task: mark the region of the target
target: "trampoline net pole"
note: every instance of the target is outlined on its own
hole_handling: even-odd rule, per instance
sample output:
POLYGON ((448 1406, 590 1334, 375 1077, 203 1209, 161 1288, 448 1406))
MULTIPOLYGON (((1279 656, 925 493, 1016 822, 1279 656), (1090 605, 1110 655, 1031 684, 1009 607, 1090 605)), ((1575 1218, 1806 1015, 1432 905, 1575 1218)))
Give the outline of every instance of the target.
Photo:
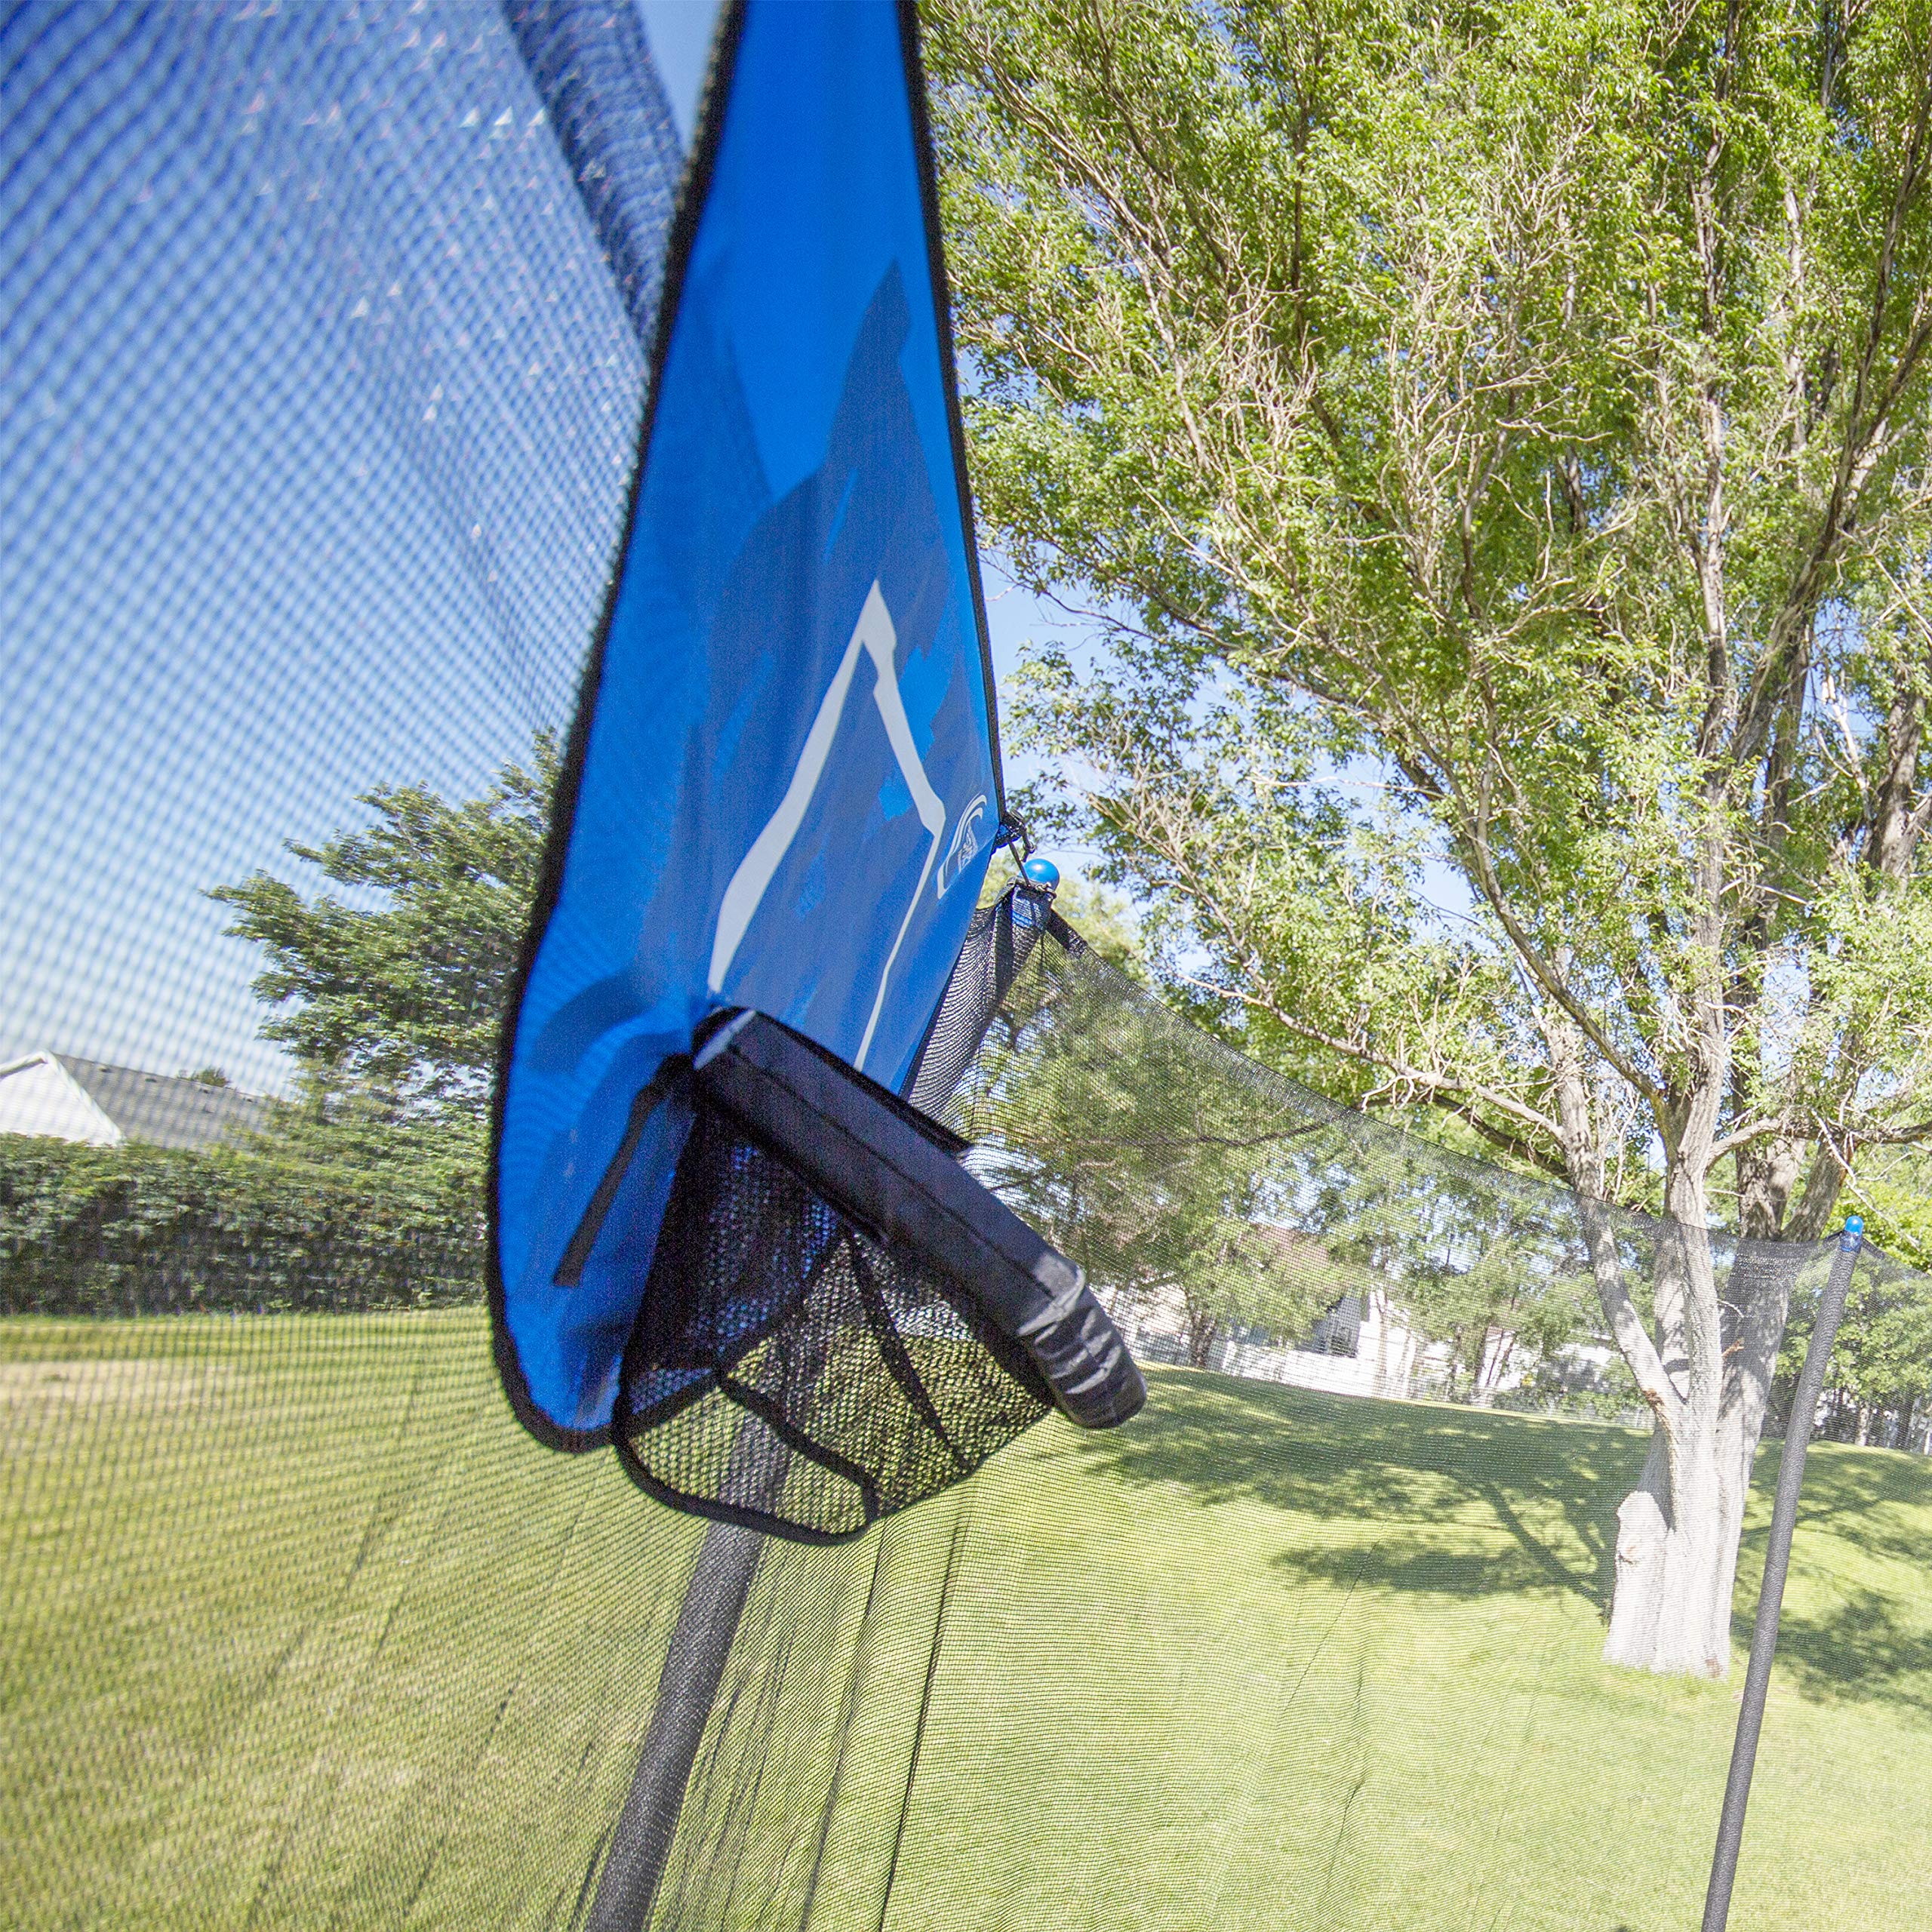
POLYGON ((1752 1646, 1702 1923, 1703 1932, 1725 1932, 1779 1629, 1782 1604, 1810 1437, 1832 1344, 1842 1315, 1862 1240, 1863 1220, 1855 1216, 1848 1219, 1821 1296, 1816 1324, 1795 1390, 1782 1454, 1752 1646))
MULTIPOLYGON (((586 1932, 639 1932, 648 1924, 677 1827, 685 1793, 748 1599, 764 1537, 758 1531, 716 1521, 705 1535, 674 1630, 632 1785, 608 1839, 588 1918, 586 1932)), ((908 1087, 915 1104, 940 1107, 977 1048, 991 1018, 1050 919, 1051 895, 1020 888, 977 912, 908 1087)), ((740 1492, 743 1477, 773 1506, 783 1490, 789 1458, 764 1430, 745 1429, 734 1449, 732 1491, 740 1492)), ((817 1349, 809 1345, 792 1373, 814 1380, 823 1365, 817 1349)))
POLYGON ((629 1792, 611 1835, 586 1924, 588 1932, 639 1932, 647 1923, 675 1830, 688 1781, 747 1600, 764 1538, 757 1531, 718 1521, 709 1527, 701 1545, 660 1678, 656 1702, 629 1792))

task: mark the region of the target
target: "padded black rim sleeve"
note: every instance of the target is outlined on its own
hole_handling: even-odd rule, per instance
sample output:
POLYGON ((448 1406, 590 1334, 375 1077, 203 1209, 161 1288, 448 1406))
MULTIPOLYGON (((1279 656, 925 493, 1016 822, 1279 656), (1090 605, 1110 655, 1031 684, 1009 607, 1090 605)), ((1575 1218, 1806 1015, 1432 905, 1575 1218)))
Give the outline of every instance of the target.
POLYGON ((971 1297, 1001 1332, 1021 1346, 1046 1381, 1061 1412, 1081 1428, 1113 1427, 1137 1414, 1146 1400, 1145 1380, 1080 1270, 958 1164, 937 1124, 915 1123, 910 1108, 776 1020, 753 1014, 696 1075, 702 1094, 823 1196, 888 1245, 909 1251, 971 1297))

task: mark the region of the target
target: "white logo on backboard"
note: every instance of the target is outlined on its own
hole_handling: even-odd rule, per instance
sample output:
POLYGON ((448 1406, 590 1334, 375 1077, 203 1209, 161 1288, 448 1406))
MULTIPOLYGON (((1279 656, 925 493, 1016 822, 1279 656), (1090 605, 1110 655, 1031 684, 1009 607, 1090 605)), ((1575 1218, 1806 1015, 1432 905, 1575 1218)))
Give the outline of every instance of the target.
POLYGON ((960 815, 951 841, 939 867, 935 897, 943 898, 980 849, 979 834, 989 802, 983 794, 976 798, 960 815))
MULTIPOLYGON (((863 1071, 887 993, 890 975, 921 896, 932 875, 947 814, 942 802, 924 772, 897 681, 896 629, 876 581, 872 586, 834 678, 819 706, 784 797, 734 872, 721 905, 708 977, 710 991, 721 992, 725 975, 766 891, 802 823, 832 749, 857 666, 862 652, 871 659, 875 676, 874 700, 905 783, 931 842, 915 888, 881 974, 865 1033, 854 1064, 863 1071)), ((977 835, 966 833, 974 807, 963 816, 953 843, 956 849, 963 835, 975 838, 966 856, 977 850, 977 835)))

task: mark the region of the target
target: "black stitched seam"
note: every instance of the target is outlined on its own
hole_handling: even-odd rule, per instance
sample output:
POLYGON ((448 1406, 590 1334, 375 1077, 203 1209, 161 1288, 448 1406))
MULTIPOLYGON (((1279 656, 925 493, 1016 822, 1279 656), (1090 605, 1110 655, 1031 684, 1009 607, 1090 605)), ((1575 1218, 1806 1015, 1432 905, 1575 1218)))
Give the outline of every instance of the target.
POLYGON ((491 1311, 493 1355, 512 1411, 530 1434, 547 1446, 577 1454, 594 1450, 613 1439, 611 1424, 584 1429, 555 1423, 533 1399, 507 1322, 500 1229, 500 1152, 509 1075, 528 981, 561 891, 611 627, 623 589, 669 352, 690 260, 721 145, 746 9, 746 0, 731 0, 714 40, 694 145, 669 235, 654 325, 647 391, 620 538, 614 549, 611 583, 586 660, 565 755, 550 807, 549 826, 535 901, 511 982, 497 1049, 486 1198, 486 1289, 491 1311))
POLYGON ((692 1515, 751 1530, 786 1541, 812 1546, 829 1546, 851 1541, 866 1533, 873 1518, 844 1531, 822 1531, 767 1512, 719 1501, 676 1487, 653 1473, 642 1462, 629 1440, 620 1434, 614 1441, 620 1466, 640 1489, 666 1506, 692 1515))
POLYGON ((663 1062, 651 1081, 634 1097, 623 1136, 565 1250, 552 1279, 557 1286, 568 1289, 576 1288, 635 1155, 648 1121, 689 1072, 689 1058, 674 1054, 663 1062))
POLYGON ((1005 820, 1007 807, 997 710, 997 689, 978 558, 976 523, 960 401, 930 116, 921 49, 921 32, 915 0, 900 0, 897 8, 915 158, 928 251, 929 282, 934 310, 940 365, 972 611, 980 651, 998 823, 1005 820))

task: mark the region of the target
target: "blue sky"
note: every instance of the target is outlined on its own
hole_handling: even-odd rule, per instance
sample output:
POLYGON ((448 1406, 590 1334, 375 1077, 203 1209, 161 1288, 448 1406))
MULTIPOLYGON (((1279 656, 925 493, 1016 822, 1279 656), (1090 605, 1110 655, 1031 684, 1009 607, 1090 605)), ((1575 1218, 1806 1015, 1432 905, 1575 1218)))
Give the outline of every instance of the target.
MULTIPOLYGON (((54 9, 0 134, 0 1060, 45 1047, 169 1072, 214 1063, 251 1090, 285 1086, 285 1060, 260 1038, 254 949, 223 935, 229 914, 205 893, 264 867, 300 879, 284 849, 367 821, 357 793, 395 782, 474 796, 540 726, 565 724, 621 509, 643 369, 515 46, 449 0, 370 0, 348 46, 322 10, 288 9, 246 28, 165 8, 114 41, 107 9, 54 9)), ((707 57, 710 0, 640 0, 674 112, 688 125, 707 57)), ((1008 669, 1024 636, 1065 625, 989 575, 996 657, 1008 669)))
MULTIPOLYGON (((285 1087, 287 1060, 260 1038, 255 949, 223 935, 230 915, 205 893, 263 868, 315 886, 284 850, 368 822, 356 795, 381 784, 420 783, 449 797, 475 796, 542 726, 565 726, 621 513, 643 377, 641 361, 515 45, 457 0, 366 0, 348 42, 324 10, 286 9, 242 23, 162 8, 128 32, 106 4, 52 7, 0 131, 0 1060, 45 1047, 168 1072, 214 1064, 254 1091, 285 1087)), ((688 131, 707 61, 712 0, 638 0, 674 115, 688 131)), ((1082 624, 1009 584, 993 562, 985 574, 996 671, 1007 678, 1028 637, 1079 641, 1082 624)), ((1035 774, 1008 737, 1008 784, 1035 774)))
MULTIPOLYGON (((263 1009, 248 986, 260 963, 256 949, 222 934, 228 914, 202 896, 205 885, 242 878, 259 866, 310 884, 316 875, 285 855, 285 838, 312 842, 368 818, 355 795, 384 780, 420 777, 461 793, 477 789, 506 752, 498 731, 463 733, 432 749, 385 693, 395 690, 391 666, 343 654, 297 665, 271 681, 224 683, 220 663, 189 668, 181 707, 149 708, 159 678, 140 678, 114 698, 65 693, 67 731, 13 734, 13 755, 0 787, 0 857, 12 882, 12 909, 0 937, 0 1060, 45 1047, 168 1072, 216 1064, 251 1091, 281 1091, 290 1074, 286 1057, 258 1035, 263 1009), (275 725, 291 712, 351 728, 285 739, 275 725), (205 739, 184 743, 173 731, 181 712, 202 707, 205 739)), ((997 669, 1005 675, 1026 638, 1068 634, 1067 619, 987 572, 987 592, 997 669)), ((547 694, 555 710, 542 721, 535 703, 524 715, 533 724, 567 718, 568 693, 560 685, 547 694)), ((1038 764, 1008 747, 1008 783, 1023 783, 1038 764)))
POLYGON ((651 48, 682 140, 688 146, 708 63, 718 0, 637 0, 651 48))
POLYGON ((251 1088, 278 1084, 281 1057, 257 1038, 253 958, 204 890, 278 863, 285 839, 318 840, 358 818, 357 792, 410 780, 469 796, 541 725, 565 718, 620 516, 641 390, 641 360, 508 32, 470 34, 475 14, 373 0, 347 30, 330 10, 293 8, 237 23, 183 10, 50 9, 0 131, 0 1055, 48 1046, 165 1071, 217 1063, 251 1088))

